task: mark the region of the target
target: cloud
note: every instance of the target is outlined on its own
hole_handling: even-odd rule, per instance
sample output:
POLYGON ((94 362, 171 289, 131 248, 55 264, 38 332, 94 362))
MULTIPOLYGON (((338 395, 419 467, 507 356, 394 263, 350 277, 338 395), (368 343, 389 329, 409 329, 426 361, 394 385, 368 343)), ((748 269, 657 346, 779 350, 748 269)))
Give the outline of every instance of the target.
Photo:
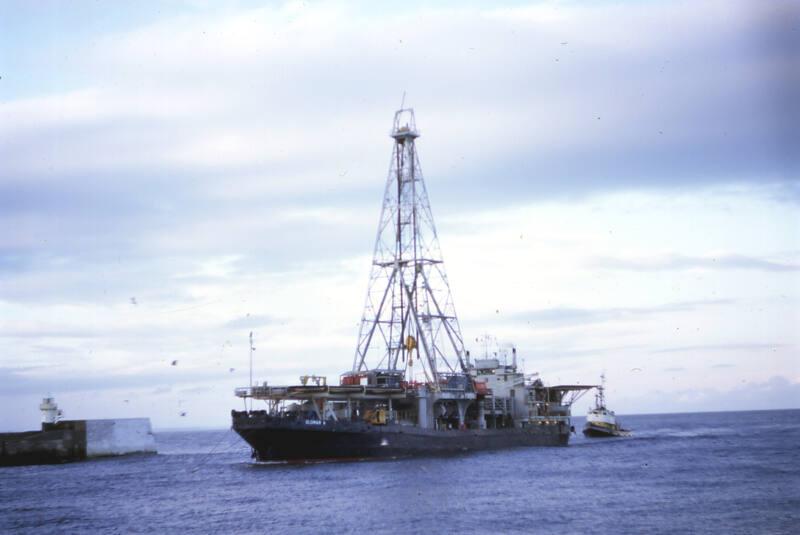
POLYGON ((555 347, 535 347, 519 346, 519 353, 520 355, 538 362, 547 360, 566 359, 614 355, 630 351, 637 352, 642 350, 643 346, 638 344, 628 345, 602 346, 596 346, 576 348, 566 347, 563 344, 555 347))
MULTIPOLYGON (((746 343, 740 343, 738 344, 711 344, 675 347, 666 348, 652 351, 650 352, 655 354, 662 353, 704 352, 716 352, 739 351, 774 351, 778 349, 788 347, 782 344, 746 343)), ((717 367, 724 367, 724 365, 720 365, 717 367)))
POLYGON ((721 306, 734 304, 734 300, 724 299, 678 302, 646 307, 599 308, 592 309, 559 307, 522 312, 514 315, 515 321, 523 321, 537 325, 554 326, 572 326, 603 322, 633 320, 654 315, 678 312, 690 312, 702 308, 712 306, 721 306))
POLYGON ((267 315, 252 315, 248 314, 248 315, 229 321, 224 326, 233 329, 245 329, 261 327, 269 325, 274 325, 280 321, 267 315))
MULTIPOLYGON (((479 9, 451 5, 427 10, 410 26, 406 10, 365 11, 356 5, 328 4, 300 8, 287 4, 232 13, 201 13, 163 20, 89 41, 62 66, 46 65, 49 69, 105 73, 68 92, 3 102, 6 168, 21 178, 52 176, 52 169, 83 174, 135 169, 141 173, 167 170, 170 176, 212 168, 227 172, 315 162, 354 161, 377 132, 385 133, 387 95, 405 86, 419 106, 423 125, 440 139, 432 165, 475 195, 484 187, 476 172, 465 173, 459 159, 468 157, 469 169, 492 175, 513 192, 554 194, 623 187, 666 187, 735 180, 784 182, 797 161, 794 151, 780 151, 797 131, 790 115, 772 109, 773 96, 798 83, 790 69, 792 28, 781 23, 780 8, 758 8, 746 3, 707 2, 649 6, 532 8, 514 7, 479 9), (673 20, 681 29, 681 40, 663 31, 663 20, 673 20), (481 154, 465 155, 462 147, 470 146, 481 136, 481 154), (428 45, 445 28, 448 37, 434 50, 428 45), (625 28, 629 45, 620 45, 619 28, 625 28), (537 55, 517 54, 515 50, 537 50, 537 55), (470 121, 480 121, 480 130, 469 128, 470 121)), ((325 167, 313 163, 314 176, 325 167)))
POLYGON ((782 376, 774 376, 766 380, 751 382, 743 380, 737 387, 725 389, 709 388, 688 389, 670 392, 661 391, 655 392, 651 400, 622 398, 617 406, 617 412, 632 413, 656 413, 747 410, 792 409, 800 408, 800 384, 782 376))
MULTIPOLYGON (((336 2, 322 4, 280 3, 254 8, 81 4, 46 17, 21 5, 4 6, 14 27, 0 36, 0 49, 15 51, 0 76, 0 229, 0 285, 0 366, 6 367, 2 380, 32 394, 63 377, 72 392, 112 386, 160 389, 163 361, 179 358, 187 390, 214 380, 246 361, 246 338, 230 331, 269 327, 263 370, 271 381, 323 369, 332 373, 351 358, 390 149, 389 122, 404 90, 424 133, 417 146, 436 215, 444 217, 448 252, 461 260, 451 271, 460 312, 483 322, 482 310, 533 310, 498 315, 497 327, 541 360, 636 351, 652 347, 687 347, 695 340, 652 339, 653 329, 635 336, 615 323, 724 308, 732 323, 717 325, 721 346, 735 325, 755 330, 743 339, 792 343, 784 309, 767 311, 763 325, 742 317, 742 287, 765 293, 763 274, 797 275, 797 259, 790 254, 772 256, 739 238, 713 261, 696 251, 714 251, 718 236, 750 230, 773 251, 796 250, 791 233, 762 232, 766 227, 791 228, 787 214, 798 200, 797 105, 795 3, 707 2, 477 6, 455 2, 429 7, 336 2), (666 241, 661 225, 647 214, 658 210, 692 228, 674 233, 674 253, 658 257, 651 244, 666 241), (581 339, 525 330, 525 321, 546 327, 599 325, 581 339), (684 272, 696 268, 724 270, 725 283, 693 285, 684 272), (695 232, 695 219, 728 208, 733 215, 707 234, 695 232), (615 221, 630 231, 627 245, 610 235, 599 225, 615 221), (667 203, 680 195, 697 201, 692 208, 667 203), (488 220, 480 214, 509 212, 514 217, 488 220), (516 240, 505 249, 496 246, 508 235, 516 240), (586 262, 587 257, 607 263, 605 270, 586 262), (703 248, 685 244, 703 237, 703 248), (642 258, 619 255, 641 250, 642 258)), ((227 392, 210 397, 219 409, 231 400, 227 392)), ((768 291, 792 294, 788 285, 768 291)))
MULTIPOLYGON (((492 207, 533 199, 573 197, 629 189, 697 188, 710 183, 745 183, 775 192, 797 190, 785 168, 797 158, 795 150, 780 158, 771 152, 797 131, 790 114, 772 112, 770 96, 795 82, 785 65, 793 30, 782 23, 792 4, 769 7, 711 2, 638 7, 544 6, 479 8, 450 4, 416 13, 339 3, 303 7, 290 3, 256 9, 151 13, 130 17, 136 23, 122 30, 118 21, 107 35, 71 33, 69 58, 55 65, 46 46, 28 67, 28 77, 69 80, 70 87, 48 93, 33 92, 0 101, 0 160, 0 225, 18 230, 0 236, 0 269, 21 275, 0 288, 5 298, 31 299, 40 284, 49 285, 38 296, 73 298, 91 293, 100 272, 113 290, 128 285, 132 275, 156 281, 212 254, 244 254, 244 261, 272 268, 362 251, 371 234, 376 202, 390 149, 385 131, 401 86, 417 108, 424 135, 420 143, 423 166, 442 211, 457 205, 492 207), (663 20, 679 21, 683 40, 662 32, 663 20), (619 42, 619 28, 624 26, 628 45, 619 42)), ((63 34, 51 32, 56 49, 63 34)))
POLYGON ((800 263, 791 263, 776 261, 769 259, 737 254, 728 254, 710 255, 701 257, 676 254, 654 257, 633 259, 629 258, 598 258, 591 262, 592 266, 597 268, 636 271, 658 271, 704 269, 717 270, 756 270, 772 272, 795 272, 800 271, 800 263))
POLYGON ((3 395, 26 394, 41 392, 60 392, 95 391, 121 389, 138 389, 148 387, 154 387, 160 393, 168 392, 171 387, 181 384, 190 384, 202 381, 213 381, 226 377, 222 372, 203 370, 178 370, 166 369, 161 373, 74 373, 63 368, 55 370, 45 366, 21 368, 0 367, 0 381, 4 386, 3 395))

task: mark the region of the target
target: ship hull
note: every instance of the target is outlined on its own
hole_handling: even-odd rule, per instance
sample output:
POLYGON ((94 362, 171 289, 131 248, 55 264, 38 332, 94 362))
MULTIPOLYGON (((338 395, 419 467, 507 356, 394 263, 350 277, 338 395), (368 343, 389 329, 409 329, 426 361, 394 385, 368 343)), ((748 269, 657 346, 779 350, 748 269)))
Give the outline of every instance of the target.
POLYGON ((571 428, 563 421, 520 428, 473 430, 434 430, 402 425, 372 425, 361 422, 305 422, 274 418, 262 413, 250 413, 233 411, 233 428, 252 448, 254 457, 259 461, 307 461, 335 459, 393 458, 446 455, 476 451, 531 446, 567 446, 571 428))
POLYGON ((588 437, 602 438, 605 437, 613 437, 622 436, 619 428, 606 425, 597 425, 587 424, 583 430, 583 434, 588 437))

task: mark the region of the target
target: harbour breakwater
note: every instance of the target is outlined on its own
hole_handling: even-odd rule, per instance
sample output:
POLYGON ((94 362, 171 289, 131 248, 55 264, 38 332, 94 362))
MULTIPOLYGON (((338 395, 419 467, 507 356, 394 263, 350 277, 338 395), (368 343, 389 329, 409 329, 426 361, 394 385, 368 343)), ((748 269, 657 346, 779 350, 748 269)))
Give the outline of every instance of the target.
POLYGON ((127 418, 123 419, 80 420, 66 420, 53 423, 42 423, 42 430, 16 433, 0 433, 0 466, 15 466, 37 464, 53 464, 83 460, 96 457, 125 455, 136 453, 157 453, 156 445, 149 418, 127 418))

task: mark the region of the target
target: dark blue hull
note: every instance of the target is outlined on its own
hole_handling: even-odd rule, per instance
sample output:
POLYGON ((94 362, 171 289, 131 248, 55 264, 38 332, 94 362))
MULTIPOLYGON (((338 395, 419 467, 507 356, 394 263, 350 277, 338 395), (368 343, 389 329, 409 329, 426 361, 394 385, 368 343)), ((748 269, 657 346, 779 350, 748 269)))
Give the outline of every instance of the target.
POLYGON ((260 461, 296 461, 338 459, 384 458, 444 455, 474 451, 531 446, 567 446, 571 429, 566 422, 556 422, 522 428, 453 430, 432 430, 403 425, 372 425, 362 422, 307 422, 277 418, 258 412, 247 413, 233 411, 233 429, 252 447, 255 458, 260 461))

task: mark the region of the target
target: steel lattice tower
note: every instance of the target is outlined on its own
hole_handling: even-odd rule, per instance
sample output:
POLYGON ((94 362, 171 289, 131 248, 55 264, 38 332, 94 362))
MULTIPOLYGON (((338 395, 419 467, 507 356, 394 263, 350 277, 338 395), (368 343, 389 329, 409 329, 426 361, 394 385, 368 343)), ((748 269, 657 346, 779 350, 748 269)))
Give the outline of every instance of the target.
POLYGON ((427 382, 439 382, 441 373, 462 373, 465 369, 463 359, 463 341, 444 267, 435 227, 415 145, 418 136, 413 109, 400 109, 395 114, 391 135, 394 145, 374 251, 372 268, 353 366, 354 373, 370 370, 403 370, 411 381, 421 365, 427 382))

